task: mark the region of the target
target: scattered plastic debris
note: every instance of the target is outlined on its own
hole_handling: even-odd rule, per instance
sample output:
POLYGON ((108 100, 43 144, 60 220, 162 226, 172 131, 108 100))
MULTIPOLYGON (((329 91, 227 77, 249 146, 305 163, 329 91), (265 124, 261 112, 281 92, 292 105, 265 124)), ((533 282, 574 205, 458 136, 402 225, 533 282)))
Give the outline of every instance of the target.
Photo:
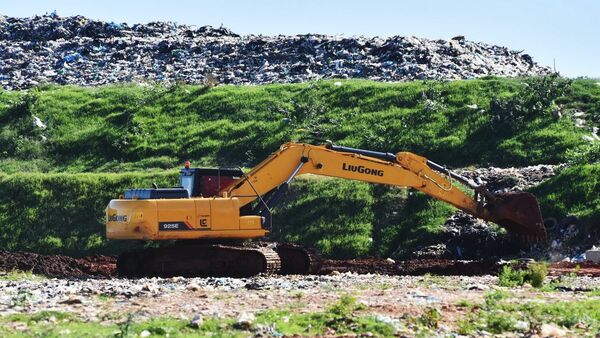
POLYGON ((599 263, 600 265, 600 248, 598 248, 595 246, 592 247, 592 248, 585 253, 579 256, 583 256, 583 261, 588 260, 594 263, 599 263))
POLYGON ((35 127, 42 129, 46 129, 47 127, 47 125, 43 123, 41 119, 38 117, 37 116, 33 116, 33 123, 35 127))

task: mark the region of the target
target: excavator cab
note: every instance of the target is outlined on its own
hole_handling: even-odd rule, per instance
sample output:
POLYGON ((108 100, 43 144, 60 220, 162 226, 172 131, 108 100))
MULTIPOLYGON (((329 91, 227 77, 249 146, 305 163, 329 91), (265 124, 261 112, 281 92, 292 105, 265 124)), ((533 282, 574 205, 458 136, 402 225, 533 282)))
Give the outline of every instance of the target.
POLYGON ((219 196, 219 192, 241 178, 243 174, 242 170, 238 168, 190 168, 188 163, 186 163, 186 167, 180 170, 180 186, 187 191, 189 197, 212 197, 219 196))
POLYGON ((243 174, 242 170, 237 168, 190 168, 187 162, 186 167, 180 170, 180 183, 179 187, 165 188, 138 188, 125 190, 124 195, 124 199, 176 199, 198 197, 218 197, 220 191, 241 178, 243 174))

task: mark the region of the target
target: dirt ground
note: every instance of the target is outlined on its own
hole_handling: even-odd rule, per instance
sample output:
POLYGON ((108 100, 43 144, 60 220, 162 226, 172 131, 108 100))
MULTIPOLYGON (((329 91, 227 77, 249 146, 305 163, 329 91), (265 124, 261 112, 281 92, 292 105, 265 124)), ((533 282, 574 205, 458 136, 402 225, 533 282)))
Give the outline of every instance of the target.
MULTIPOLYGON (((319 275, 329 275, 335 273, 377 274, 402 276, 406 275, 417 276, 428 274, 446 276, 470 276, 493 275, 497 273, 502 266, 496 261, 467 261, 440 259, 417 259, 397 262, 389 259, 368 258, 366 259, 338 260, 324 260, 319 275)), ((0 270, 7 271, 17 270, 22 271, 27 271, 49 277, 76 278, 94 277, 99 278, 108 278, 116 276, 116 257, 99 255, 80 258, 75 258, 59 255, 44 255, 27 252, 18 252, 0 251, 0 270)), ((549 273, 553 276, 568 275, 595 276, 600 277, 600 265, 589 262, 580 263, 558 262, 549 266, 549 273)))

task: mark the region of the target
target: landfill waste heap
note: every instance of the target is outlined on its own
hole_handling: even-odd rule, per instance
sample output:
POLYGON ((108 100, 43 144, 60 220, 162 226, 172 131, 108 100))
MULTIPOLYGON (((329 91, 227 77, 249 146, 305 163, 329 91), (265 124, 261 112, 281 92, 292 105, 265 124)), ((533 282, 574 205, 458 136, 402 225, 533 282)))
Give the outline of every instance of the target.
POLYGON ((490 75, 503 76, 541 75, 550 73, 552 69, 536 64, 530 55, 504 47, 469 41, 460 35, 449 40, 431 40, 408 36, 376 37, 349 37, 312 34, 289 36, 238 35, 223 27, 215 28, 210 26, 196 27, 167 22, 129 25, 124 23, 110 23, 88 19, 82 16, 62 17, 52 14, 27 18, 0 17, 0 85, 7 90, 25 89, 44 83, 71 84, 89 86, 123 82, 145 82, 211 84, 253 84, 302 82, 310 80, 337 78, 362 78, 380 81, 398 81, 420 79, 466 79, 490 75))
MULTIPOLYGON (((491 223, 476 218, 458 209, 453 215, 446 219, 438 236, 431 244, 408 248, 399 246, 392 256, 401 259, 456 259, 507 258, 524 256, 553 262, 564 261, 578 263, 585 261, 585 253, 593 244, 598 243, 598 237, 590 234, 586 235, 584 223, 575 216, 571 215, 561 219, 549 217, 544 220, 548 238, 548 247, 543 246, 535 247, 530 250, 524 251, 508 236, 491 223)), ((473 169, 459 169, 455 171, 459 174, 486 186, 492 193, 501 193, 525 191, 553 177, 560 169, 565 168, 566 164, 554 165, 540 165, 518 168, 497 168, 493 167, 473 169)))

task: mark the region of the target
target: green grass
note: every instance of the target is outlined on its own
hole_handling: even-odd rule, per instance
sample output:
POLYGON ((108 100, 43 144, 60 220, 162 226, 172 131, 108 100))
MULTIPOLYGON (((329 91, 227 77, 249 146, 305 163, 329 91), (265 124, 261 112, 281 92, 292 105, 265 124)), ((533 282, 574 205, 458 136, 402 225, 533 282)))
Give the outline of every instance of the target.
POLYGON ((356 299, 353 296, 343 295, 338 302, 322 312, 312 313, 299 313, 287 310, 278 310, 263 312, 257 316, 257 323, 274 327, 278 333, 288 336, 292 336, 298 334, 309 336, 316 336, 332 330, 338 335, 342 335, 346 333, 364 333, 369 332, 378 336, 392 336, 396 330, 392 326, 378 321, 374 317, 357 315, 356 312, 364 309, 364 307, 356 303, 356 299))
POLYGON ((403 258, 409 255, 420 246, 433 244, 438 240, 443 230, 444 221, 455 212, 455 208, 443 202, 433 199, 422 193, 415 190, 407 190, 402 188, 381 186, 374 186, 374 203, 373 210, 374 214, 373 229, 373 251, 380 256, 391 256, 395 258, 403 258))
POLYGON ((546 263, 541 262, 537 263, 530 263, 526 269, 514 269, 509 265, 503 266, 498 276, 500 286, 509 287, 521 286, 527 283, 536 288, 540 288, 544 285, 544 281, 548 273, 548 267, 546 263))
POLYGON ((199 165, 225 165, 252 166, 287 141, 309 135, 330 139, 339 144, 383 151, 411 150, 452 166, 483 165, 517 165, 564 162, 566 150, 582 145, 582 132, 569 117, 559 119, 553 116, 554 98, 567 110, 578 109, 597 113, 600 89, 587 80, 576 80, 569 86, 569 81, 548 77, 542 78, 508 79, 492 78, 447 82, 419 81, 395 84, 356 80, 342 81, 342 86, 335 86, 331 80, 300 84, 279 84, 259 86, 222 86, 211 88, 199 86, 147 87, 132 85, 117 85, 92 88, 65 86, 42 86, 26 92, 0 91, 0 169, 6 172, 23 171, 123 171, 172 168, 189 159, 199 165), (33 126, 33 116, 40 118, 48 127, 44 130, 33 126))
POLYGON ((295 181, 283 199, 280 207, 276 208, 272 235, 273 239, 284 242, 294 242, 317 247, 323 255, 336 258, 348 258, 368 255, 372 249, 370 239, 374 218, 372 207, 374 197, 372 191, 372 187, 365 183, 309 176, 295 181))
POLYGON ((568 109, 575 109, 587 113, 590 119, 596 126, 600 125, 600 87, 598 79, 582 79, 573 82, 569 93, 563 98, 557 99, 557 103, 563 105, 568 109))
POLYGON ((339 335, 348 333, 365 334, 370 333, 375 336, 388 337, 393 336, 396 330, 392 325, 379 321, 371 316, 360 315, 361 306, 356 303, 356 299, 345 294, 339 301, 323 311, 308 313, 299 313, 287 310, 270 310, 257 313, 255 321, 248 327, 240 327, 234 318, 205 318, 199 327, 192 327, 189 321, 164 317, 155 318, 143 321, 136 321, 134 316, 130 315, 117 324, 101 324, 97 322, 85 322, 74 314, 52 311, 45 311, 34 314, 17 314, 0 317, 0 335, 8 337, 33 336, 57 337, 70 336, 75 337, 88 336, 111 337, 135 337, 145 330, 149 332, 154 336, 189 337, 247 337, 261 328, 266 328, 278 335, 295 336, 293 335, 315 336, 333 332, 339 335), (27 331, 19 331, 15 326, 27 324, 27 331))
POLYGON ((505 290, 495 290, 486 293, 484 298, 485 302, 485 303, 488 307, 491 306, 504 299, 510 298, 512 296, 511 293, 505 290))
POLYGON ((595 164, 577 165, 564 170, 550 180, 530 190, 535 194, 539 195, 542 211, 546 214, 551 214, 557 217, 563 217, 569 214, 572 214, 585 219, 591 219, 596 223, 600 223, 600 218, 592 218, 600 215, 600 180, 600 163, 595 164))
POLYGON ((97 337, 135 337, 145 330, 149 331, 154 336, 194 336, 198 337, 205 336, 209 332, 214 332, 216 337, 243 336, 241 333, 227 332, 219 326, 221 322, 215 319, 207 320, 200 329, 189 328, 186 321, 169 318, 157 318, 141 322, 124 322, 120 324, 103 324, 96 322, 87 322, 73 314, 53 311, 44 311, 37 314, 19 314, 0 317, 0 334, 4 337, 35 337, 39 336, 50 337, 82 337, 86 336, 97 337))
POLYGON ((588 164, 575 165, 561 171, 558 175, 536 187, 531 190, 539 199, 543 215, 560 220, 568 215, 575 215, 583 221, 583 231, 580 231, 580 235, 572 240, 579 242, 593 240, 600 234, 600 184, 600 163, 588 164))
POLYGON ((0 269, 0 280, 20 281, 21 280, 41 280, 45 279, 45 277, 40 275, 36 275, 29 271, 12 270, 10 271, 1 271, 0 269))
POLYGON ((491 292, 486 298, 486 303, 474 308, 468 317, 458 322, 458 332, 462 334, 475 334, 482 330, 496 334, 511 332, 518 333, 524 333, 517 325, 518 320, 527 323, 531 333, 537 332, 543 323, 551 323, 572 330, 575 336, 585 336, 597 332, 600 328, 600 303, 595 299, 588 299, 572 301, 534 300, 515 299, 511 294, 498 295, 491 292))

